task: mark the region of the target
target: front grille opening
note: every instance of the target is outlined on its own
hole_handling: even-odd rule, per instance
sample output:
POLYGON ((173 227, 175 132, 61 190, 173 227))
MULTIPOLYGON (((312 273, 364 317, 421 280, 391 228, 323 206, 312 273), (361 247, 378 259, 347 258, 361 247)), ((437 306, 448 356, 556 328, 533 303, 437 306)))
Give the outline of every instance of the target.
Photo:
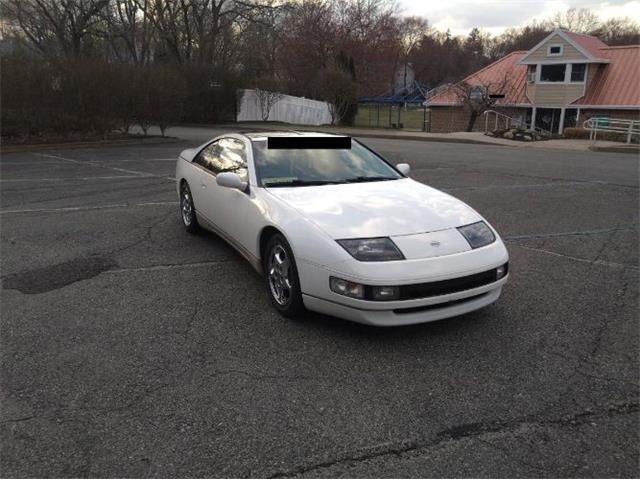
MULTIPOLYGON (((491 284, 499 280, 498 276, 497 267, 490 270, 471 275, 445 280, 418 284, 402 285, 400 287, 399 297, 391 300, 407 300, 427 298, 465 291, 491 284)), ((365 298, 368 300, 375 300, 372 293, 372 287, 365 286, 365 298)), ((503 264, 504 273, 500 278, 506 276, 508 272, 508 263, 503 264)), ((388 301, 386 300, 376 300, 377 301, 388 301)))
POLYGON ((450 307, 482 298, 491 294, 491 292, 485 293, 461 299, 436 304, 409 308, 394 309, 393 312, 400 315, 404 314, 408 314, 422 312, 450 307))

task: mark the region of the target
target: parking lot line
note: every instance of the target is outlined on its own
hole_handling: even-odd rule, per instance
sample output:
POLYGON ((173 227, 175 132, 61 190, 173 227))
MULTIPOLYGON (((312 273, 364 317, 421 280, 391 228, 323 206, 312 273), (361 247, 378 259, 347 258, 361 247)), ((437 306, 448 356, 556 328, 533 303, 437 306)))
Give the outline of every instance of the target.
POLYGON ((233 258, 229 259, 223 259, 203 262, 199 262, 180 264, 174 264, 156 265, 141 267, 122 268, 118 269, 107 270, 101 273, 108 274, 114 274, 134 272, 158 271, 185 268, 195 268, 211 266, 224 263, 243 262, 241 258, 233 258))
POLYGON ((548 255, 559 257, 578 262, 592 264, 609 267, 616 268, 624 268, 639 269, 640 267, 636 266, 637 265, 624 264, 613 262, 609 262, 601 260, 591 260, 583 258, 577 257, 572 256, 537 248, 522 245, 517 243, 509 242, 511 246, 513 246, 524 249, 530 251, 541 253, 548 255))
POLYGON ((8 183, 31 182, 44 182, 67 181, 80 181, 103 180, 121 179, 144 178, 167 178, 165 177, 160 177, 149 174, 145 176, 135 175, 121 175, 103 176, 81 177, 69 177, 47 178, 10 179, 0 179, 0 183, 8 183))
POLYGON ((85 165, 89 165, 112 170, 120 172, 134 174, 147 177, 152 176, 156 176, 146 172, 107 166, 90 160, 86 161, 81 161, 57 155, 36 153, 36 155, 48 158, 53 158, 77 164, 85 165))
POLYGON ((489 190, 510 190, 517 189, 540 188, 571 187, 569 186, 588 186, 586 187, 607 185, 607 182, 595 181, 591 182, 577 181, 575 182, 554 182, 534 184, 495 185, 475 186, 454 187, 456 186, 449 187, 443 186, 438 188, 449 190, 466 190, 470 191, 489 190))
POLYGON ((503 240, 509 241, 522 240, 527 240, 541 238, 547 238, 567 236, 592 235, 609 233, 621 231, 639 230, 640 225, 631 225, 629 226, 608 228, 604 229, 588 230, 580 231, 558 232, 536 234, 512 235, 502 236, 503 240))
POLYGON ((150 206, 177 205, 180 202, 174 201, 168 202, 147 202, 132 204, 125 203, 119 204, 98 205, 92 206, 63 207, 55 208, 27 209, 0 210, 0 215, 7 214, 43 213, 58 213, 82 211, 102 209, 111 209, 128 208, 150 206))
MULTIPOLYGON (((50 160, 31 160, 9 161, 0 161, 0 165, 14 165, 18 166, 23 165, 34 165, 55 164, 57 159, 52 159, 50 160)), ((131 163, 150 162, 154 162, 169 161, 174 162, 177 160, 174 158, 143 158, 139 159, 113 159, 107 160, 108 162, 121 163, 131 163)))

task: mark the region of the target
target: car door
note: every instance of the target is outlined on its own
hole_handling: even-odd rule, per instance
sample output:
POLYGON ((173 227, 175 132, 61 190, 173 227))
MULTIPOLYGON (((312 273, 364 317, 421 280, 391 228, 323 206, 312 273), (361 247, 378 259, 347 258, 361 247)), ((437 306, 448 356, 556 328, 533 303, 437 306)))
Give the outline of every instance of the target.
POLYGON ((248 182, 247 156, 245 142, 236 138, 227 137, 216 140, 206 147, 195 160, 200 167, 200 184, 195 198, 197 211, 222 234, 230 241, 239 241, 242 223, 246 215, 249 198, 247 194, 236 189, 219 186, 216 181, 216 174, 223 172, 233 172, 239 175, 243 180, 248 182))

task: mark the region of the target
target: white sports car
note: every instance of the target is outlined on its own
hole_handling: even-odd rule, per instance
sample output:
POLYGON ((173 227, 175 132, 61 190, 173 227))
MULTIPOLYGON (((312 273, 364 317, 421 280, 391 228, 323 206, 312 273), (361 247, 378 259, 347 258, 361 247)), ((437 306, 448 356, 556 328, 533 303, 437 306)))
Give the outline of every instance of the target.
POLYGON ((222 135, 196 148, 184 150, 177 161, 176 175, 182 221, 188 232, 195 233, 202 227, 214 231, 242 254, 265 279, 266 289, 275 308, 285 316, 295 316, 307 309, 363 323, 380 326, 406 325, 437 320, 473 311, 496 301, 508 277, 508 253, 498 234, 483 217, 460 200, 409 178, 409 164, 391 165, 375 152, 351 138, 326 134, 295 132, 261 132, 222 135))

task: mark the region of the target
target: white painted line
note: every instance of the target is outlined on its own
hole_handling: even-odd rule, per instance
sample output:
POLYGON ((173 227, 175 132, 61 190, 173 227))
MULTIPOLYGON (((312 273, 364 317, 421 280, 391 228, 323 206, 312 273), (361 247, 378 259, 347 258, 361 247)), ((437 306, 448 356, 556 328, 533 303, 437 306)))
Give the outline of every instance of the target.
POLYGON ((43 157, 48 158, 52 158, 56 159, 73 163, 80 164, 89 163, 77 160, 50 154, 34 153, 34 155, 43 157))
POLYGON ((12 161, 8 161, 0 160, 0 166, 13 165, 37 165, 50 164, 48 165, 59 163, 54 160, 32 160, 12 161))
POLYGON ((132 272, 138 272, 157 271, 177 269, 206 267, 228 263, 241 262, 240 258, 236 259, 220 260, 215 261, 199 262, 184 264, 157 265, 153 266, 125 268, 109 270, 102 272, 102 274, 114 274, 132 272))
POLYGON ((178 159, 177 155, 175 158, 151 158, 129 159, 117 159, 109 160, 107 161, 118 163, 135 163, 139 162, 158 161, 169 161, 176 162, 178 159))
POLYGON ((112 176, 105 176, 83 177, 73 177, 51 178, 40 178, 18 179, 0 179, 0 183, 9 183, 32 182, 49 182, 64 181, 68 182, 77 181, 105 180, 120 179, 161 178, 156 176, 150 175, 144 177, 139 175, 116 175, 112 176))
POLYGON ((147 173, 148 172, 143 172, 132 170, 115 167, 108 167, 103 165, 99 165, 100 168, 105 168, 120 172, 126 173, 137 174, 141 176, 155 176, 155 175, 147 173))
POLYGON ((455 186, 449 187, 439 187, 440 189, 445 190, 507 190, 521 189, 538 188, 554 188, 559 187, 582 186, 586 186, 588 187, 606 185, 606 183, 598 181, 588 182, 583 182, 580 181, 576 182, 562 182, 534 184, 497 185, 474 186, 456 187, 455 186))
POLYGON ((120 172, 129 173, 138 175, 142 176, 151 177, 155 176, 155 175, 144 172, 107 166, 94 161, 89 160, 85 161, 81 161, 74 159, 69 158, 56 155, 46 154, 42 154, 36 153, 35 155, 49 158, 53 158, 73 163, 75 164, 88 165, 100 168, 108 169, 120 172))
POLYGON ((31 213, 54 212, 70 212, 88 210, 106 209, 119 208, 124 208, 130 206, 126 204, 109 204, 111 205, 92 206, 88 206, 70 207, 33 209, 9 210, 4 210, 0 211, 0 214, 8 214, 31 213))
MULTIPOLYGON (((108 162, 119 163, 130 163, 153 162, 168 161, 175 162, 177 161, 177 157, 175 158, 151 158, 129 159, 104 159, 108 162)), ((53 159, 49 160, 32 160, 10 161, 6 161, 0 160, 0 166, 7 165, 15 165, 19 166, 24 165, 33 165, 52 164, 56 164, 56 160, 61 160, 59 159, 53 159)), ((42 155, 41 153, 36 155, 42 155)))
POLYGON ((601 229, 578 231, 560 232, 536 234, 512 235, 502 236, 503 240, 509 241, 524 240, 543 238, 548 238, 568 236, 595 235, 623 231, 639 230, 640 226, 635 226, 631 225, 629 226, 617 227, 601 229))
POLYGON ((147 202, 135 204, 135 206, 145 206, 164 205, 177 205, 180 203, 177 201, 169 201, 167 202, 147 202))
POLYGON ((639 267, 634 265, 615 263, 617 262, 610 262, 599 260, 591 260, 583 258, 575 257, 550 251, 522 245, 518 244, 511 244, 514 246, 527 250, 545 254, 562 258, 582 263, 592 264, 609 267, 618 268, 625 268, 638 269, 639 267))
POLYGON ((132 208, 138 207, 153 206, 178 205, 180 202, 174 201, 172 202, 149 202, 133 204, 128 204, 124 203, 120 204, 114 204, 90 206, 64 207, 56 208, 28 209, 4 210, 0 211, 0 215, 7 214, 41 213, 58 213, 107 209, 132 208))

